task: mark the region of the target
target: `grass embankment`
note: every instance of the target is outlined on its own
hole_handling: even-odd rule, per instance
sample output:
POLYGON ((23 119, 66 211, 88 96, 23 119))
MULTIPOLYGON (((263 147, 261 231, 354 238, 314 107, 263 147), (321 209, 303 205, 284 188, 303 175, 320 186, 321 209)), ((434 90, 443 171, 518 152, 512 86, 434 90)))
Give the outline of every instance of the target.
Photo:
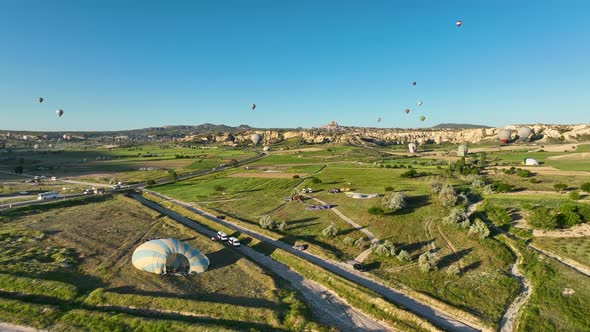
POLYGON ((246 236, 241 236, 236 232, 213 221, 198 215, 182 207, 159 198, 148 193, 144 193, 143 196, 171 210, 187 217, 212 230, 220 230, 235 236, 240 236, 240 240, 247 244, 252 248, 286 265, 306 278, 319 283, 330 289, 354 307, 399 329, 407 331, 424 330, 437 330, 432 325, 417 316, 394 305, 384 300, 377 294, 361 286, 355 284, 289 253, 268 244, 246 236))
POLYGON ((283 291, 284 282, 269 275, 263 270, 234 251, 164 217, 130 199, 119 196, 101 196, 14 209, 0 214, 0 239, 3 249, 0 253, 0 262, 3 268, 0 277, 0 317, 2 321, 58 330, 70 330, 74 328, 97 331, 106 330, 182 330, 186 327, 196 331, 251 328, 257 330, 279 331, 293 327, 322 329, 317 324, 310 322, 308 309, 293 291, 283 291), (206 273, 184 277, 161 276, 140 271, 131 265, 131 255, 135 247, 142 243, 142 239, 154 236, 178 238, 199 249, 211 259, 211 265, 206 273))

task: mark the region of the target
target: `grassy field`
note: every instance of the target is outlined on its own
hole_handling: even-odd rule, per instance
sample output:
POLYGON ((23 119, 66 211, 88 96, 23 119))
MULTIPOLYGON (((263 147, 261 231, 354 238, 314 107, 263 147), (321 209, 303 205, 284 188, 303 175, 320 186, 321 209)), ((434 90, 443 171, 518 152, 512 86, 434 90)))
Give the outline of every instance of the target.
POLYGON ((573 237, 563 238, 541 237, 537 237, 533 240, 533 244, 541 248, 567 258, 571 259, 587 266, 590 266, 590 237, 573 237))
POLYGON ((525 273, 531 279, 533 286, 532 296, 524 307, 517 331, 586 331, 590 325, 590 287, 587 277, 569 268, 521 247, 525 260, 525 273))
POLYGON ((292 292, 278 290, 287 287, 281 280, 277 280, 233 250, 156 214, 128 198, 94 197, 81 200, 13 210, 0 215, 0 241, 3 249, 0 253, 0 263, 3 267, 0 277, 0 307, 11 309, 0 314, 0 320, 21 324, 67 330, 73 327, 98 331, 104 329, 113 330, 167 328, 178 331, 191 324, 194 331, 251 328, 257 330, 282 330, 287 328, 293 319, 309 323, 304 316, 291 317, 289 313, 293 304, 305 308, 292 292), (208 271, 202 274, 185 277, 161 276, 140 271, 131 266, 130 258, 133 250, 145 237, 176 237, 198 248, 210 258, 211 264, 208 271), (29 315, 38 310, 42 315, 29 315))
MULTIPOLYGON (((175 169, 179 174, 197 170, 210 169, 233 160, 238 161, 256 156, 256 152, 244 150, 223 148, 207 149, 181 147, 170 145, 147 145, 139 147, 104 148, 94 147, 89 147, 76 150, 72 149, 49 151, 33 150, 4 153, 0 154, 0 170, 12 172, 14 168, 20 165, 24 167, 24 173, 58 176, 78 177, 85 180, 106 183, 111 179, 121 180, 127 182, 136 182, 165 176, 165 169, 175 169), (139 168, 152 167, 158 169, 153 171, 140 171, 139 168), (44 167, 49 169, 41 172, 36 167, 44 167)), ((0 180, 4 175, 0 173, 0 180)))
MULTIPOLYGON (((477 315, 491 325, 497 324, 505 308, 518 289, 517 281, 506 275, 513 258, 505 247, 494 240, 479 241, 468 236, 466 232, 450 226, 441 225, 440 221, 447 213, 430 194, 430 182, 437 177, 433 175, 409 179, 400 176, 406 169, 383 168, 370 165, 357 165, 353 162, 346 164, 330 164, 314 177, 320 179, 321 183, 313 183, 312 178, 305 179, 302 186, 314 188, 313 196, 336 206, 342 213, 361 225, 365 226, 379 238, 393 241, 397 247, 408 251, 415 262, 419 255, 433 247, 438 248, 437 256, 441 259, 440 270, 429 273, 421 273, 415 264, 400 263, 396 258, 387 258, 371 255, 367 261, 370 272, 389 282, 405 285, 477 315), (379 216, 370 215, 367 211, 370 207, 380 205, 381 198, 359 200, 350 198, 343 194, 328 194, 330 188, 351 187, 355 192, 384 194, 386 186, 391 186, 398 191, 405 191, 409 194, 408 207, 400 211, 379 216), (444 268, 458 261, 463 267, 463 275, 456 277, 447 275, 444 268), (479 301, 484 296, 489 301, 479 301), (444 238, 450 239, 450 245, 444 238)), ((292 192, 292 187, 298 183, 298 179, 276 179, 242 178, 238 181, 229 176, 233 171, 153 188, 158 192, 189 202, 197 202, 208 209, 231 217, 246 226, 259 231, 258 218, 269 213, 278 222, 286 221, 288 226, 284 232, 273 231, 274 236, 288 243, 302 242, 311 244, 311 248, 321 248, 324 256, 347 260, 353 258, 369 245, 366 241, 363 247, 346 244, 345 238, 358 239, 362 235, 329 211, 305 211, 301 203, 292 202, 286 203, 281 200, 292 192), (332 222, 339 231, 335 238, 327 238, 318 234, 332 222), (214 190, 217 185, 224 188, 225 195, 214 190)), ((430 166, 416 164, 415 169, 433 173, 442 172, 430 166)))

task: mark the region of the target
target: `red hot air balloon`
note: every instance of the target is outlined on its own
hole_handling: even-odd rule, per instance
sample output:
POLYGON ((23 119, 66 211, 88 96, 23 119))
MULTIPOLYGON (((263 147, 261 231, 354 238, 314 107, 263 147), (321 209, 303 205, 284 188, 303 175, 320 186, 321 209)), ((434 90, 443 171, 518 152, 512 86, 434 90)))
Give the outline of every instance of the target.
POLYGON ((462 23, 462 21, 461 20, 457 20, 456 22, 456 26, 459 27, 461 27, 462 23))
POLYGON ((405 109, 405 113, 408 114, 410 113, 410 109, 405 109))

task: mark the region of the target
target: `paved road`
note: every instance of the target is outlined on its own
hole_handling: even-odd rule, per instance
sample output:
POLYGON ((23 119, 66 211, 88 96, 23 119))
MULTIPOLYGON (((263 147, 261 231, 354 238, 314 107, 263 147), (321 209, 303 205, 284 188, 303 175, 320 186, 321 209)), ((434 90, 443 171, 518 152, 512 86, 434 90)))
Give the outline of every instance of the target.
MULTIPOLYGON (((316 314, 322 322, 335 327, 343 331, 389 331, 391 329, 350 306, 333 294, 330 290, 319 284, 309 280, 307 280, 284 265, 246 246, 242 246, 237 248, 234 248, 288 281, 301 292, 316 314)), ((179 214, 164 208, 157 204, 147 200, 137 194, 133 194, 130 196, 148 207, 163 214, 167 215, 171 218, 209 237, 215 236, 216 232, 210 230, 179 214)))
POLYGON ((65 200, 73 198, 85 196, 84 194, 71 194, 67 195, 60 195, 59 197, 51 199, 41 200, 33 200, 13 203, 11 204, 0 204, 0 210, 4 209, 13 208, 32 205, 36 205, 45 204, 53 202, 65 200))
POLYGON ((367 275, 353 270, 349 264, 342 263, 324 259, 306 252, 301 252, 292 248, 290 245, 278 240, 224 220, 218 219, 213 215, 194 207, 187 203, 173 199, 152 191, 148 191, 149 193, 182 206, 197 214, 216 222, 224 226, 235 230, 298 256, 314 264, 322 267, 340 276, 376 292, 388 300, 424 318, 437 326, 446 330, 455 331, 478 331, 481 329, 470 325, 454 318, 438 309, 429 306, 418 301, 371 278, 367 275))

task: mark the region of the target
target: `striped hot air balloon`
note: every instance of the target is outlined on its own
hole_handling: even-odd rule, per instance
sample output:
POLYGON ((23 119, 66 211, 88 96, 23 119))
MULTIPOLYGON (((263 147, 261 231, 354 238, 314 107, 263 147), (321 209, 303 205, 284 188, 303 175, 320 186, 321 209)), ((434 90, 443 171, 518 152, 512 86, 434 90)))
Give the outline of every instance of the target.
POLYGON ((132 263, 137 269, 148 272, 160 274, 173 273, 202 273, 206 271, 209 265, 209 259, 198 250, 179 240, 170 238, 164 239, 157 239, 146 242, 136 248, 132 256, 132 263))

